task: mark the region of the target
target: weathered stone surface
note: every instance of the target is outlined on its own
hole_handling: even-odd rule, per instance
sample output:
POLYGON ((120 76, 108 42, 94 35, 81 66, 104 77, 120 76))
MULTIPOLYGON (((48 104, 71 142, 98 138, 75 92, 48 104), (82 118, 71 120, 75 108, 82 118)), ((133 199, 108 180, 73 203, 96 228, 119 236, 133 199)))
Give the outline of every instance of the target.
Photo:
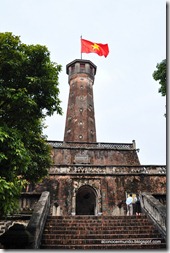
POLYGON ((121 175, 106 176, 108 175, 87 175, 83 174, 82 176, 78 175, 66 175, 60 176, 56 175, 52 175, 48 178, 48 185, 46 179, 43 184, 42 182, 40 188, 38 184, 35 190, 38 191, 47 190, 51 181, 53 185, 53 189, 51 186, 51 204, 56 200, 59 206, 61 211, 60 215, 71 215, 72 213, 76 213, 75 207, 76 205, 76 194, 79 188, 85 185, 93 188, 96 193, 96 212, 105 215, 112 215, 113 211, 117 205, 120 200, 125 201, 125 192, 132 192, 137 193, 146 191, 146 189, 153 193, 166 193, 166 175, 161 175, 157 176, 151 175, 132 175, 128 174, 119 176, 121 175))
POLYGON ((143 192, 141 198, 141 203, 142 207, 145 211, 158 226, 160 230, 164 236, 165 238, 166 236, 166 228, 167 224, 166 219, 166 212, 167 214, 166 206, 164 205, 157 199, 152 195, 149 193, 143 192))
POLYGON ((83 164, 100 165, 140 165, 139 159, 137 155, 136 150, 120 150, 99 148, 95 149, 96 148, 75 148, 74 146, 71 148, 54 148, 52 153, 52 157, 53 163, 58 165, 71 164, 83 164), (81 156, 83 158, 84 155, 84 159, 78 159, 76 158, 81 156))
POLYGON ((41 194, 41 196, 38 202, 35 207, 32 215, 27 227, 27 231, 31 234, 32 238, 27 246, 27 248, 30 248, 35 249, 39 248, 40 243, 43 231, 47 216, 48 216, 50 207, 50 197, 49 192, 45 191, 41 194))

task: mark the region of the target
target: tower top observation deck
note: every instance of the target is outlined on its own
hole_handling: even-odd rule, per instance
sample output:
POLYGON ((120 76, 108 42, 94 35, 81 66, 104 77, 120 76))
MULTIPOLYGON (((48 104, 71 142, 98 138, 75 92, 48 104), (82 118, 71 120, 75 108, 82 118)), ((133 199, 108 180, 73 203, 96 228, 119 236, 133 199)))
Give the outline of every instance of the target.
POLYGON ((66 73, 68 74, 69 78, 68 82, 70 83, 70 81, 75 74, 78 74, 83 73, 89 75, 89 76, 92 80, 94 83, 94 77, 96 73, 97 68, 95 64, 94 64, 89 60, 79 59, 75 59, 75 60, 66 65, 66 73))

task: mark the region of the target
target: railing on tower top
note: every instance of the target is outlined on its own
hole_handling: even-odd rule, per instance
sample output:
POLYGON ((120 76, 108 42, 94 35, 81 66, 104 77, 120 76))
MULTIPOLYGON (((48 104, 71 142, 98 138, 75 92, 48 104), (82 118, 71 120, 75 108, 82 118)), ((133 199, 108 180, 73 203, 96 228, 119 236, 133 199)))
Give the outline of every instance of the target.
POLYGON ((102 143, 104 142, 99 143, 95 142, 96 143, 76 142, 71 142, 53 141, 47 141, 49 145, 50 145, 55 148, 61 148, 59 147, 68 148, 85 148, 100 149, 104 149, 102 148, 109 149, 113 149, 130 150, 134 150, 136 149, 135 142, 131 143, 102 143))

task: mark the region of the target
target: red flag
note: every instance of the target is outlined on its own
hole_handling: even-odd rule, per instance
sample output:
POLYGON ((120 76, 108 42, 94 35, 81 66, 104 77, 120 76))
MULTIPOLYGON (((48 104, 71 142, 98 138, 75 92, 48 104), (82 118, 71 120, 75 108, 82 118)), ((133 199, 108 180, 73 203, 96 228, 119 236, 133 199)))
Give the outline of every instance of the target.
POLYGON ((95 43, 87 40, 81 39, 81 53, 96 53, 100 56, 103 56, 103 54, 106 58, 109 52, 108 44, 95 43))

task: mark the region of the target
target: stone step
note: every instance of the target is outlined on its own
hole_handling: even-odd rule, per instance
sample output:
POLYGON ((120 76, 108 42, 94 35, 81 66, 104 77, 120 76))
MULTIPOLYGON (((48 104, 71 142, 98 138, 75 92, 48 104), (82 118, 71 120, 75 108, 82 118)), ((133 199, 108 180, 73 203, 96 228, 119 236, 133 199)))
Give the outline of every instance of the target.
POLYGON ((117 249, 119 250, 124 249, 130 249, 128 250, 135 249, 161 249, 166 248, 166 243, 156 244, 136 244, 130 244, 126 243, 128 244, 99 244, 93 245, 95 244, 89 245, 54 245, 56 244, 52 245, 51 244, 43 245, 42 244, 41 249, 60 249, 64 250, 65 249, 70 250, 68 249, 87 250, 92 250, 117 249))
POLYGON ((59 230, 47 231, 49 230, 44 231, 44 234, 61 234, 59 235, 64 234, 70 235, 68 234, 74 234, 78 235, 83 234, 83 235, 85 234, 87 235, 96 233, 96 235, 101 234, 113 234, 111 235, 119 234, 123 234, 125 235, 129 233, 130 234, 132 234, 133 231, 133 234, 138 234, 143 233, 152 234, 153 232, 155 233, 156 231, 151 230, 153 229, 148 230, 144 230, 142 229, 127 231, 129 230, 124 231, 123 229, 120 233, 120 230, 107 230, 107 228, 104 229, 106 230, 80 230, 76 231, 68 230, 59 230))
MULTIPOLYGON (((130 238, 139 238, 139 232, 138 234, 134 233, 133 235, 132 233, 130 234, 96 234, 78 234, 80 235, 74 234, 44 234, 42 240, 51 239, 61 239, 65 238, 70 239, 97 239, 111 239, 130 238)), ((140 233, 140 238, 159 238, 160 236, 159 234, 155 233, 150 234, 146 233, 140 233)))
POLYGON ((101 219, 99 218, 104 219, 124 219, 128 218, 126 219, 136 218, 134 219, 139 218, 148 218, 146 217, 148 216, 143 213, 142 212, 140 216, 133 215, 129 216, 125 215, 118 215, 114 216, 108 215, 70 215, 72 216, 68 215, 64 215, 56 216, 48 215, 49 218, 54 219, 57 217, 59 219, 64 219, 66 218, 71 219, 69 218, 80 219, 78 218, 83 219, 101 219))
POLYGON ((56 219, 50 220, 48 218, 47 222, 51 224, 64 224, 68 223, 73 224, 79 224, 77 223, 86 224, 88 223, 93 224, 106 224, 106 225, 110 223, 115 224, 132 224, 132 225, 136 223, 141 224, 146 223, 151 224, 151 221, 146 220, 148 219, 143 219, 143 220, 141 219, 137 220, 139 219, 133 220, 109 220, 111 221, 107 220, 72 220, 74 219, 66 220, 60 220, 56 219))
POLYGON ((62 225, 77 225, 81 224, 85 226, 86 224, 89 225, 102 226, 100 225, 106 226, 110 224, 117 225, 128 225, 132 226, 136 224, 139 225, 150 225, 152 224, 151 221, 145 220, 112 220, 108 221, 100 220, 91 221, 91 220, 86 221, 76 220, 65 220, 61 221, 56 219, 57 220, 47 220, 46 224, 53 225, 62 225))
POLYGON ((139 220, 144 221, 148 221, 147 217, 143 216, 111 216, 111 218, 107 217, 107 218, 103 216, 95 216, 91 217, 83 215, 81 216, 69 216, 71 217, 66 216, 60 217, 62 216, 52 216, 47 218, 47 219, 52 221, 53 220, 57 220, 61 222, 66 221, 74 221, 85 222, 89 221, 94 222, 103 221, 101 222, 108 221, 135 221, 139 220))
MULTIPOLYGON (((122 226, 110 225, 108 226, 100 226, 100 230, 102 231, 107 229, 108 231, 111 230, 125 231, 138 230, 150 230, 154 229, 154 227, 153 225, 139 226, 122 226)), ((77 226, 73 226, 68 224, 67 226, 48 226, 48 224, 45 228, 45 230, 51 230, 52 228, 52 231, 61 230, 66 231, 64 230, 76 231, 85 230, 89 231, 96 230, 99 228, 95 226, 89 226, 91 225, 85 226, 81 225, 77 226)))
POLYGON ((52 245, 54 244, 56 245, 60 244, 61 245, 78 245, 87 244, 85 245, 92 244, 94 245, 99 244, 109 244, 107 243, 116 244, 120 244, 124 243, 124 244, 128 243, 133 245, 134 244, 148 244, 146 243, 158 244, 165 243, 165 241, 163 239, 159 238, 133 238, 129 239, 110 239, 112 240, 104 239, 105 240, 97 239, 44 239, 43 242, 44 243, 52 245))
POLYGON ((102 227, 125 227, 142 226, 152 226, 152 223, 137 223, 139 222, 133 223, 116 223, 111 222, 106 224, 104 223, 89 223, 91 222, 87 223, 81 223, 77 222, 71 223, 72 222, 64 223, 60 223, 54 222, 56 223, 47 222, 46 225, 46 227, 62 227, 66 226, 75 228, 78 227, 90 227, 88 226, 93 227, 99 228, 102 227))
POLYGON ((42 249, 110 249, 153 249, 166 248, 166 244, 164 238, 163 240, 156 228, 146 216, 115 216, 117 217, 109 216, 68 216, 55 216, 57 217, 51 216, 53 217, 48 217, 43 234, 41 246, 42 249))

